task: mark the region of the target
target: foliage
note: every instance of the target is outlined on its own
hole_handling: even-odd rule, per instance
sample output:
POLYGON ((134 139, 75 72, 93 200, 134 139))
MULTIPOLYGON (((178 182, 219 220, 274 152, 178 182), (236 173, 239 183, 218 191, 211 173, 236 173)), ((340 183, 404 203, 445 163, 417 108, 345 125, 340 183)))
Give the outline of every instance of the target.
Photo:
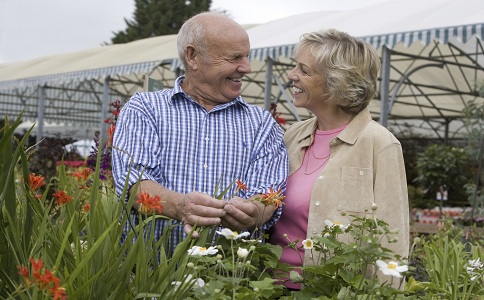
MULTIPOLYGON (((387 223, 374 217, 373 212, 377 209, 376 205, 368 214, 362 217, 353 215, 348 217, 349 224, 335 224, 329 220, 325 221, 326 225, 322 232, 308 240, 303 241, 303 247, 308 250, 315 265, 303 266, 301 275, 291 271, 291 281, 301 283, 305 287, 300 291, 293 291, 290 296, 281 299, 312 299, 316 297, 320 299, 362 299, 371 298, 375 295, 382 299, 405 299, 406 292, 402 289, 403 277, 400 273, 407 271, 407 266, 399 265, 398 261, 402 262, 404 258, 394 254, 391 250, 382 245, 382 243, 395 243, 394 232, 390 231, 387 223), (388 274, 387 269, 393 271, 391 277, 382 277, 384 273, 388 274)), ((297 241, 289 241, 288 247, 292 248, 296 251, 297 241)))
POLYGON ((430 196, 432 200, 441 186, 447 186, 450 192, 459 192, 465 184, 469 182, 469 160, 467 155, 462 149, 454 147, 437 144, 433 144, 426 148, 424 152, 420 153, 417 158, 417 168, 419 172, 419 176, 415 180, 427 190, 430 196))
MULTIPOLYGON (((13 132, 21 119, 21 115, 11 126, 7 123, 1 131, 0 148, 0 189, 0 299, 80 299, 344 299, 466 299, 473 299, 484 294, 482 287, 482 248, 479 239, 462 244, 457 240, 438 235, 420 243, 420 261, 428 277, 410 277, 402 290, 395 283, 403 283, 404 275, 413 273, 404 263, 404 258, 396 256, 382 244, 387 241, 391 244, 393 232, 389 231, 385 222, 374 218, 371 210, 365 217, 349 216, 349 224, 334 224, 328 220, 321 234, 303 242, 304 247, 309 248, 316 265, 302 267, 302 276, 291 266, 280 263, 281 247, 265 243, 245 233, 240 234, 227 229, 193 228, 201 234, 198 239, 187 238, 175 248, 174 252, 168 252, 171 228, 166 228, 161 240, 155 240, 150 222, 163 216, 154 214, 164 209, 159 201, 146 195, 138 199, 130 197, 127 203, 118 201, 110 180, 101 180, 102 151, 97 151, 94 169, 77 164, 62 163, 58 165, 56 174, 49 182, 40 174, 32 174, 28 169, 29 160, 26 136, 13 144, 13 132), (121 235, 127 223, 127 210, 135 201, 143 205, 143 222, 132 228, 125 243, 121 243, 121 235), (279 282, 288 271, 292 279, 301 281, 305 287, 300 291, 289 291, 279 282), (390 279, 383 279, 382 273, 391 275, 390 279)), ((280 191, 272 191, 258 200, 282 206, 280 191)), ((295 248, 298 241, 289 241, 289 246, 295 248)), ((213 193, 219 197, 229 189, 213 193)), ((237 181, 238 188, 243 189, 245 184, 237 181)))
MULTIPOLYGON (((127 219, 122 217, 134 201, 131 197, 127 203, 117 201, 113 186, 109 180, 100 181, 101 155, 99 150, 94 173, 83 167, 71 167, 67 164, 60 164, 57 171, 56 186, 44 181, 44 176, 29 173, 27 156, 24 148, 26 139, 19 141, 17 148, 12 152, 12 139, 13 127, 7 125, 3 130, 3 136, 0 142, 2 174, 0 201, 1 206, 0 239, 0 299, 49 299, 55 297, 41 280, 41 275, 49 274, 52 283, 50 287, 62 298, 58 291, 65 291, 71 299, 140 299, 145 298, 172 299, 205 298, 203 290, 218 290, 219 295, 246 295, 259 299, 269 299, 276 295, 277 289, 273 289, 271 276, 268 269, 276 267, 280 248, 256 240, 220 242, 221 259, 211 260, 205 257, 191 257, 187 252, 195 246, 206 247, 214 241, 212 228, 200 229, 201 237, 196 240, 189 238, 177 246, 173 254, 165 251, 169 243, 168 239, 154 240, 149 224, 153 219, 163 217, 158 215, 145 215, 140 225, 133 228, 127 238, 131 243, 119 243, 127 219), (194 282, 186 279, 188 274, 196 275, 199 269, 206 280, 213 278, 202 290, 192 289, 194 282), (242 269, 239 261, 232 249, 244 248, 251 254, 244 257, 242 269), (214 261, 220 273, 211 273, 214 261), (36 262, 38 267, 40 260, 43 268, 36 268, 32 262, 36 262), (21 167, 20 174, 15 170, 18 162, 21 167), (49 195, 51 187, 55 190, 51 199, 49 195), (232 276, 228 282, 219 279, 232 276), (40 187, 45 187, 44 193, 39 194, 40 187), (23 180, 15 180, 19 174, 23 180)), ((171 228, 166 228, 163 236, 169 237, 171 228)), ((19 117, 13 126, 21 122, 19 117)))
POLYGON ((137 40, 161 35, 176 34, 180 28, 184 21, 196 13, 209 10, 212 0, 183 1, 163 0, 153 0, 149 1, 143 0, 135 0, 135 8, 133 20, 125 20, 127 27, 124 31, 115 32, 110 41, 114 44, 125 43, 137 40))
MULTIPOLYGON (((464 124, 468 132, 467 137, 467 145, 465 149, 469 156, 472 160, 478 163, 482 160, 482 151, 484 135, 484 104, 480 104, 476 100, 467 102, 462 112, 464 124)), ((484 90, 484 84, 483 87, 484 90)))
POLYGON ((450 221, 439 223, 439 230, 437 234, 421 238, 416 238, 413 248, 413 259, 417 260, 426 272, 423 276, 426 280, 417 284, 422 289, 418 299, 476 299, 477 295, 484 297, 484 256, 481 240, 473 241, 469 239, 469 231, 464 235, 462 229, 454 228, 450 221))

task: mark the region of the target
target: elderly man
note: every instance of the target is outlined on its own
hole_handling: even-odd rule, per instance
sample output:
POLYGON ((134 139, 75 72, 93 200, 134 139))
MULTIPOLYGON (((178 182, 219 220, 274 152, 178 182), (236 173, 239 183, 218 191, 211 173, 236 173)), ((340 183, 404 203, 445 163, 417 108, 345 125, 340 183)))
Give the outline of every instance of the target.
MULTIPOLYGON (((251 71, 249 59, 250 45, 248 35, 240 25, 224 15, 210 12, 204 12, 193 17, 184 23, 178 34, 178 52, 185 68, 185 75, 177 78, 173 88, 153 92, 137 93, 124 105, 119 116, 113 142, 113 174, 118 195, 128 183, 130 193, 146 193, 153 197, 158 196, 163 206, 162 214, 168 218, 155 220, 155 236, 160 239, 165 227, 173 224, 177 225, 172 236, 173 245, 178 244, 195 225, 202 226, 220 225, 238 231, 255 228, 264 230, 270 228, 280 217, 281 209, 253 200, 272 190, 284 191, 288 172, 287 151, 283 141, 281 129, 269 112, 259 107, 247 104, 241 96, 242 78, 251 71), (211 196, 217 188, 223 189, 229 186, 225 201, 218 200, 211 196), (237 189, 236 180, 246 185, 247 189, 237 189), (135 191, 135 184, 140 180, 139 188, 135 191)), ((138 205, 133 205, 131 212, 131 224, 126 224, 125 233, 138 221, 138 205)), ((195 238, 199 233, 193 232, 195 238)))

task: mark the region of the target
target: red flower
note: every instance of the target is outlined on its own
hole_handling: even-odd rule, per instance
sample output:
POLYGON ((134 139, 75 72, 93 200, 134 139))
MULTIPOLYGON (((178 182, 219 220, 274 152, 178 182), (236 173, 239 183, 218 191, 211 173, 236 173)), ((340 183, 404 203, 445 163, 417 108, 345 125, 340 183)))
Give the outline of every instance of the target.
POLYGON ((271 103, 269 110, 274 118, 278 124, 286 125, 286 121, 282 116, 281 118, 282 113, 278 112, 277 111, 277 104, 275 103, 271 103))
POLYGON ((143 192, 138 195, 138 198, 136 202, 136 203, 141 205, 139 207, 140 212, 145 213, 151 213, 155 212, 159 214, 161 214, 163 210, 163 206, 161 204, 161 200, 159 196, 152 197, 147 193, 143 192))
POLYGON ((90 209, 90 204, 88 201, 83 207, 84 212, 88 212, 90 209))
POLYGON ((30 188, 33 192, 45 185, 44 178, 43 176, 39 175, 36 176, 33 172, 29 176, 29 184, 30 188))
POLYGON ((61 190, 59 191, 58 191, 54 194, 53 195, 56 199, 55 203, 58 205, 63 205, 68 203, 72 201, 73 199, 73 197, 66 194, 66 192, 62 190, 61 190))
POLYGON ((282 116, 281 118, 282 113, 277 113, 277 115, 275 117, 277 123, 280 124, 286 125, 287 122, 286 121, 282 116))
POLYGON ((241 190, 248 190, 248 188, 243 182, 238 179, 236 180, 237 186, 236 193, 237 193, 241 190))

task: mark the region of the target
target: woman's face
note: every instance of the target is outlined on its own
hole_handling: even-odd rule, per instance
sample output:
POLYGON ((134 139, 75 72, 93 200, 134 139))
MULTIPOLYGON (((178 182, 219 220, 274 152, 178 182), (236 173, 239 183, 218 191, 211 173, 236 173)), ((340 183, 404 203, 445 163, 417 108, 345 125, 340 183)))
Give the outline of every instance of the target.
POLYGON ((296 66, 288 74, 288 79, 293 81, 293 93, 294 97, 293 102, 296 107, 302 107, 310 110, 311 111, 315 110, 323 104, 327 98, 325 88, 326 82, 326 78, 321 74, 323 70, 317 70, 316 60, 309 48, 303 48, 296 57, 296 66))

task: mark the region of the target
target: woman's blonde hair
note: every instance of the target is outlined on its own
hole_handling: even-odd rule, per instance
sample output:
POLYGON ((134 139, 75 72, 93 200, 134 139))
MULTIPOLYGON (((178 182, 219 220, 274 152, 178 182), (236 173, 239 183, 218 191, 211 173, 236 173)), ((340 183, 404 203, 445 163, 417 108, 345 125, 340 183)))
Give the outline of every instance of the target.
POLYGON ((316 64, 315 68, 326 78, 326 82, 322 82, 327 92, 328 101, 339 106, 345 111, 349 113, 356 114, 368 106, 369 102, 375 96, 377 85, 376 87, 378 73, 381 65, 380 59, 375 49, 368 43, 362 40, 357 39, 344 32, 339 31, 335 29, 329 29, 303 34, 294 51, 296 57, 302 50, 309 49, 316 59, 316 64))

